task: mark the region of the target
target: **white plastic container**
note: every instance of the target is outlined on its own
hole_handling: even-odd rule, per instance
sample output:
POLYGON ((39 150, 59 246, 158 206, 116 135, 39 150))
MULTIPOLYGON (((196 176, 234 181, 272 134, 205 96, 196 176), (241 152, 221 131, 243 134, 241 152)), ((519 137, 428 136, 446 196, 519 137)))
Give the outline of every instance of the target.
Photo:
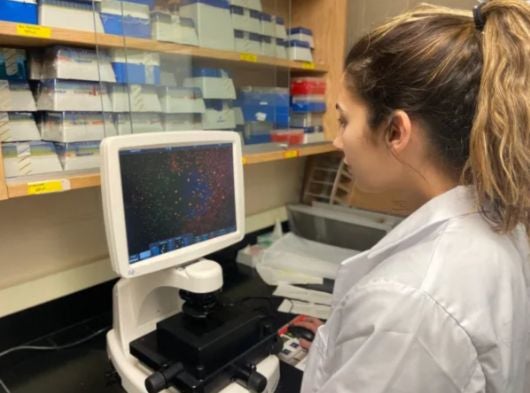
POLYGON ((294 40, 290 40, 288 44, 289 45, 288 50, 288 54, 290 59, 296 61, 313 62, 313 57, 309 43, 302 41, 294 40))
POLYGON ((60 172, 63 170, 54 146, 52 142, 35 141, 30 142, 23 142, 5 143, 1 145, 4 164, 4 173, 7 178, 56 172, 60 172))
POLYGON ((184 87, 188 87, 199 88, 202 92, 203 99, 227 99, 231 100, 236 99, 236 93, 233 81, 225 70, 214 68, 193 68, 192 77, 184 79, 184 87))
POLYGON ((194 88, 188 88, 166 87, 158 87, 158 93, 161 105, 162 105, 162 112, 167 113, 192 114, 193 113, 204 113, 205 109, 205 106, 200 89, 194 88))
POLYGON ((177 31, 177 42, 183 44, 195 46, 199 46, 199 41, 195 24, 194 19, 181 17, 180 16, 178 25, 176 25, 177 31))
POLYGON ((275 57, 276 55, 276 45, 275 43, 276 39, 272 37, 266 36, 262 36, 261 39, 261 50, 262 54, 266 56, 275 57))
POLYGON ((115 124, 119 135, 135 133, 139 133, 160 132, 164 130, 161 120, 160 115, 156 113, 120 113, 115 115, 115 124))
POLYGON ((84 31, 93 32, 98 32, 103 33, 104 31, 99 12, 94 9, 92 3, 88 2, 81 2, 62 0, 39 0, 39 24, 45 26, 84 31))
POLYGON ((66 111, 87 112, 100 112, 108 110, 111 106, 109 95, 105 85, 95 82, 84 82, 57 80, 48 80, 41 83, 38 90, 37 106, 39 111, 55 111, 62 112, 66 111))
POLYGON ((294 40, 306 42, 310 45, 310 48, 314 49, 314 41, 313 34, 311 30, 303 27, 296 27, 289 30, 288 33, 289 40, 294 40))
POLYGON ((247 10, 249 20, 248 31, 257 34, 262 34, 262 19, 261 21, 262 14, 260 11, 254 10, 250 9, 252 10, 247 10))
POLYGON ((98 51, 91 49, 56 46, 57 47, 47 48, 43 56, 40 72, 40 79, 61 79, 91 81, 117 82, 113 71, 108 53, 102 49, 98 51))
POLYGON ((265 13, 261 13, 261 34, 265 36, 274 37, 276 36, 276 22, 273 16, 269 14, 265 13))
POLYGON ((262 11, 263 9, 261 0, 230 0, 230 4, 233 5, 241 7, 259 11, 262 11))
POLYGON ((235 115, 234 111, 229 102, 221 100, 211 100, 206 102, 206 110, 203 116, 203 120, 202 125, 205 130, 221 130, 226 129, 233 130, 236 128, 235 115))
POLYGON ((180 16, 193 19, 198 33, 199 45, 203 47, 233 51, 234 49, 234 38, 232 22, 230 11, 230 6, 227 0, 182 0, 180 7, 180 16))
POLYGON ((58 155, 63 168, 66 171, 98 168, 100 165, 99 141, 90 141, 86 142, 62 143, 56 143, 55 146, 58 155))
POLYGON ((249 10, 242 7, 236 6, 231 6, 230 8, 232 23, 234 30, 249 31, 249 22, 250 24, 249 15, 249 10))
POLYGON ((32 141, 36 141, 41 139, 39 131, 37 127, 33 113, 29 112, 0 112, 0 142, 32 141))
POLYGON ((169 12, 157 11, 152 11, 150 15, 151 21, 151 26, 152 38, 159 41, 171 42, 178 43, 177 29, 176 25, 180 23, 178 15, 169 12))
POLYGON ((113 136, 118 134, 112 118, 110 114, 106 114, 90 112, 47 112, 42 115, 41 123, 39 123, 43 140, 67 143, 72 142, 95 141, 100 140, 107 136, 113 136))
POLYGON ((174 114, 162 114, 164 129, 166 131, 202 130, 202 114, 192 114, 176 113, 174 114))
POLYGON ((275 23, 275 36, 276 38, 280 38, 284 40, 287 40, 287 33, 284 18, 277 16, 274 17, 275 23))
POLYGON ((288 55, 287 44, 285 40, 278 38, 274 41, 276 41, 275 50, 275 57, 282 59, 288 59, 289 57, 288 55))
POLYGON ((157 53, 126 49, 112 49, 110 53, 113 68, 116 78, 116 83, 160 85, 160 55, 157 53))
POLYGON ((109 85, 109 89, 111 104, 111 111, 116 112, 161 112, 162 108, 158 96, 156 86, 144 85, 127 85, 118 84, 114 85, 109 85))
POLYGON ((15 111, 22 112, 33 112, 37 110, 33 96, 28 83, 24 82, 9 82, 4 80, 0 80, 0 111, 5 112, 15 111))
POLYGON ((236 49, 237 52, 250 53, 258 55, 262 54, 262 36, 258 34, 244 31, 235 30, 234 32, 236 49))

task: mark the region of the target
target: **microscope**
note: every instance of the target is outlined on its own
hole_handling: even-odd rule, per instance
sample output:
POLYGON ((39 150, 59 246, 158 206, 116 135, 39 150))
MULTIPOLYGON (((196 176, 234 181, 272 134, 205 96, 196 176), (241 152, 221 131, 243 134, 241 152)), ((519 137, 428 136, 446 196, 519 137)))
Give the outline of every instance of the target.
POLYGON ((101 165, 102 194, 106 233, 113 269, 121 278, 113 289, 113 329, 107 334, 107 352, 127 393, 189 392, 216 393, 274 392, 279 382, 279 361, 276 355, 283 347, 270 315, 242 304, 224 304, 218 300, 223 284, 222 267, 217 263, 203 257, 240 241, 244 236, 244 196, 241 146, 239 134, 225 131, 180 131, 120 136, 107 138, 101 143, 101 165))

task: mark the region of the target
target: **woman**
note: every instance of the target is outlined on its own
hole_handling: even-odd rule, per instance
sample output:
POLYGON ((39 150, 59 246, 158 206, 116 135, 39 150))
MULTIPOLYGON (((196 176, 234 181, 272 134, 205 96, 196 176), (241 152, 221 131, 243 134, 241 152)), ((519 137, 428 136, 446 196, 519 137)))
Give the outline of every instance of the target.
POLYGON ((520 393, 524 392, 529 325, 528 294, 530 207, 530 6, 523 0, 490 0, 474 10, 474 15, 426 5, 396 18, 361 39, 348 54, 338 106, 340 129, 334 145, 343 151, 359 189, 370 192, 392 192, 415 204, 417 210, 377 245, 342 264, 335 282, 333 312, 327 323, 319 328, 310 351, 303 382, 302 393, 368 393, 395 392, 444 393, 459 392, 520 393))

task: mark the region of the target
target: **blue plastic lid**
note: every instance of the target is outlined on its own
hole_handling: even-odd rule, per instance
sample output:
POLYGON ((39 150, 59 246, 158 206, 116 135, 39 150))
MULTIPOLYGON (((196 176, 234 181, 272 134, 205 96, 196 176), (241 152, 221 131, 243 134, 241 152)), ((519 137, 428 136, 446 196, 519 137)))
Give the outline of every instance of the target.
POLYGON ((230 8, 232 14, 244 15, 244 11, 243 7, 231 5, 230 8))
POLYGON ((277 16, 274 18, 276 19, 276 23, 281 25, 285 25, 285 21, 283 17, 277 16))
POLYGON ((313 36, 313 34, 311 30, 307 28, 301 27, 297 27, 289 29, 288 28, 288 32, 290 35, 295 34, 304 34, 308 35, 313 36))
POLYGON ((193 19, 189 18, 180 18, 180 20, 179 21, 181 26, 190 27, 195 27, 195 23, 193 19))
POLYGON ((256 19, 260 19, 261 21, 261 14, 263 14, 259 11, 254 10, 250 10, 250 17, 256 19))
POLYGON ((182 6, 197 4, 202 4, 209 5, 215 7, 227 9, 230 9, 230 5, 228 0, 182 0, 180 4, 182 6))
POLYGON ((302 47, 310 49, 310 45, 308 42, 297 40, 290 40, 289 42, 289 46, 292 47, 302 47))
POLYGON ((243 39, 244 37, 244 31, 240 30, 234 30, 234 34, 235 38, 243 39))
POLYGON ((264 21, 271 22, 272 20, 272 15, 265 13, 261 13, 261 20, 264 21))
POLYGON ((261 42, 262 36, 260 34, 254 33, 249 33, 249 40, 259 42, 261 42))
POLYGON ((192 75, 194 77, 214 77, 219 78, 224 77, 228 77, 228 73, 224 70, 219 68, 209 68, 206 67, 202 68, 193 68, 192 75))

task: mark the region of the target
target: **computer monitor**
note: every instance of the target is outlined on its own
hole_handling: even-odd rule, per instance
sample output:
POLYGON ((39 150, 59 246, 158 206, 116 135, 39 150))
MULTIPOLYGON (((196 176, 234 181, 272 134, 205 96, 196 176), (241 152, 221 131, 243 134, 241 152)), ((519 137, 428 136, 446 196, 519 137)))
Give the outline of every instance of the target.
POLYGON ((244 235, 244 195, 242 161, 240 137, 237 133, 222 131, 179 131, 171 132, 129 135, 106 138, 101 145, 101 182, 106 234, 114 271, 123 277, 135 277, 188 263, 240 241, 244 235))

